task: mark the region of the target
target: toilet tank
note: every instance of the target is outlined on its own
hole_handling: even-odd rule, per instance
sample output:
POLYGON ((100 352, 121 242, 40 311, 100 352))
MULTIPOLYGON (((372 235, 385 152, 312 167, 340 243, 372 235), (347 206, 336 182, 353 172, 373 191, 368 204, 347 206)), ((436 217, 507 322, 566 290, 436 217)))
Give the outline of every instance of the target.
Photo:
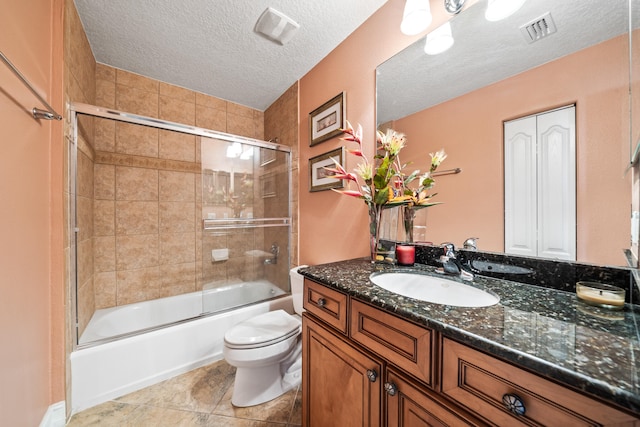
POLYGON ((296 267, 295 267, 290 270, 290 281, 292 298, 293 302, 294 312, 298 314, 302 314, 303 308, 302 309, 303 299, 303 291, 304 277, 296 271, 300 268, 307 267, 307 265, 301 265, 296 267))

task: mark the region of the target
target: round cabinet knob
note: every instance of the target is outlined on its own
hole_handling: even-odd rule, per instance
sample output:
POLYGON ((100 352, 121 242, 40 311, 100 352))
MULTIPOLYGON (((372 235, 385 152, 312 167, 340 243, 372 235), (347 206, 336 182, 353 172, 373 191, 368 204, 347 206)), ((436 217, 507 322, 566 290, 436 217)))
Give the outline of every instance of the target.
POLYGON ((502 399, 503 405, 504 403, 506 409, 516 415, 525 415, 526 409, 523 400, 517 395, 508 393, 503 395, 502 399))
POLYGON ((324 307, 326 304, 326 299, 324 298, 319 298, 317 301, 317 305, 320 307, 324 307))
POLYGON ((395 384, 391 383, 385 383, 384 386, 384 390, 391 396, 395 396, 397 392, 397 387, 395 384))
POLYGON ((375 382, 377 380, 377 376, 378 376, 375 370, 369 369, 366 372, 368 378, 371 382, 375 382))

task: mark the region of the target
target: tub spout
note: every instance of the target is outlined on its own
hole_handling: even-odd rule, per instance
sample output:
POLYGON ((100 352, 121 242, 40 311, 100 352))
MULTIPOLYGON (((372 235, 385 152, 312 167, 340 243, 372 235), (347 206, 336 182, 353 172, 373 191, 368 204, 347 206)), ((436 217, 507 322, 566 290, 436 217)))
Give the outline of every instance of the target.
POLYGON ((270 251, 273 255, 273 257, 264 259, 264 263, 266 265, 273 265, 277 264, 278 257, 280 249, 276 242, 271 245, 271 247, 270 251))

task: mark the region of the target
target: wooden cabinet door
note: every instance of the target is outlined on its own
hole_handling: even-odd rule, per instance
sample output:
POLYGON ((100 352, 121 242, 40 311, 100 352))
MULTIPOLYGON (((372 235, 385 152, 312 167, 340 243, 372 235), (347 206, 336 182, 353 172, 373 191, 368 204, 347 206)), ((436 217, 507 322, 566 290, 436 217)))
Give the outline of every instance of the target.
POLYGON ((429 391, 425 387, 421 387, 388 367, 385 381, 386 423, 387 427, 423 427, 432 426, 436 427, 453 426, 469 426, 486 425, 465 411, 454 407, 444 401, 434 393, 429 391))
POLYGON ((360 351, 324 327, 314 321, 305 313, 303 317, 303 380, 302 384, 303 402, 303 425, 309 427, 327 427, 331 426, 352 427, 381 426, 381 375, 383 363, 360 351))

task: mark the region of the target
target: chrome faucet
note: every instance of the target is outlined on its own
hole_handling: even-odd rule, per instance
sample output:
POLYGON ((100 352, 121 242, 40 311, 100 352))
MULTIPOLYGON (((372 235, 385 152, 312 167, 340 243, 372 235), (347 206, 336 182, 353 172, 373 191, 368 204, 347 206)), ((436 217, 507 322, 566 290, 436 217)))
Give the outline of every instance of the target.
POLYGON ((457 259, 455 251, 455 245, 449 242, 445 242, 440 245, 443 250, 443 255, 440 256, 438 262, 442 263, 443 267, 437 270, 436 271, 442 274, 455 275, 459 276, 461 279, 469 281, 474 279, 474 275, 470 272, 465 270, 459 260, 457 259))
POLYGON ((476 251, 477 249, 477 243, 478 237, 470 237, 464 241, 463 246, 464 249, 469 250, 476 251))
POLYGON ((266 265, 273 265, 277 264, 278 257, 280 249, 276 242, 271 245, 270 251, 273 255, 273 257, 264 259, 264 263, 266 265))

